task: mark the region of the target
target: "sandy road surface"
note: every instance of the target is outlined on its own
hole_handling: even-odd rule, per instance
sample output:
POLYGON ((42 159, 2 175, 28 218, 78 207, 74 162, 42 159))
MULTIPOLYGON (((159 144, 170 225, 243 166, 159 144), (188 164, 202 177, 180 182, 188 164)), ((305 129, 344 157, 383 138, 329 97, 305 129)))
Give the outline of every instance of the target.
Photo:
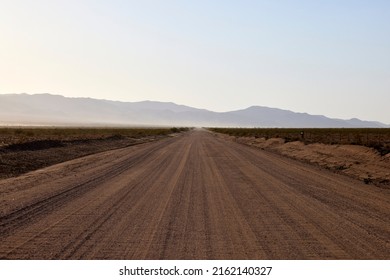
POLYGON ((177 137, 93 155, 56 165, 15 178, 0 181, 0 258, 23 259, 390 259, 390 191, 378 188, 253 148, 216 138, 209 132, 196 130, 177 137))

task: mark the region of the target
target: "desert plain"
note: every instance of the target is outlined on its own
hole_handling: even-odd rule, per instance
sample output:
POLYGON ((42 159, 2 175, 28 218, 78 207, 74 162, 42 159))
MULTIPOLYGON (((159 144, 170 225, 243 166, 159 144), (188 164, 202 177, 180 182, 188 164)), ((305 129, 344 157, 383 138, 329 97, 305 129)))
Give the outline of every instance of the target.
MULTIPOLYGON (((306 149, 296 142, 295 154, 285 155, 292 144, 284 144, 277 140, 234 138, 204 129, 193 129, 155 136, 142 136, 142 142, 118 137, 110 140, 121 141, 110 147, 104 139, 106 148, 46 164, 42 154, 38 157, 43 164, 36 169, 13 173, 0 179, 0 259, 7 259, 382 259, 390 259, 390 189, 386 181, 365 181, 357 176, 325 168, 323 162, 311 162, 307 153, 303 162, 296 151, 306 149)), ((0 156, 3 166, 16 160, 32 151, 8 151, 3 145, 0 156), (12 152, 19 153, 11 161, 12 152)), ((44 146, 34 152, 60 153, 69 148, 62 142, 54 146, 44 146)), ((380 170, 386 177, 389 172, 388 155, 380 155, 384 163, 380 170)), ((38 159, 31 154, 30 161, 38 159)))

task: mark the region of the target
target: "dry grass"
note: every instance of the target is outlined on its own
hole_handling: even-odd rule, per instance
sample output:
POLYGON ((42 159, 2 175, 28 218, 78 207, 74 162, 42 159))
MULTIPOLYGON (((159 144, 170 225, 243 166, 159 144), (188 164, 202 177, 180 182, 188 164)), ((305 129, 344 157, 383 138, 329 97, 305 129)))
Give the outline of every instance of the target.
POLYGON ((184 128, 109 128, 55 128, 30 127, 28 128, 0 128, 0 147, 37 141, 57 141, 98 140, 112 138, 136 138, 161 135, 167 135, 173 132, 179 132, 187 129, 184 128))
POLYGON ((20 175, 27 172, 83 156, 103 151, 125 147, 159 139, 167 136, 173 133, 178 133, 189 130, 186 128, 34 128, 0 128, 0 178, 6 178, 20 175))
POLYGON ((390 153, 390 129, 364 128, 336 128, 312 129, 304 128, 306 129, 295 128, 291 129, 271 128, 255 128, 251 129, 245 128, 210 128, 211 131, 227 134, 231 136, 242 137, 250 137, 270 139, 271 138, 282 138, 285 142, 300 141, 306 144, 318 143, 336 145, 334 144, 360 145, 374 148, 383 156, 390 153))
POLYGON ((217 136, 223 139, 229 139, 247 145, 265 150, 327 169, 334 171, 362 181, 367 184, 372 184, 382 188, 388 189, 390 186, 390 172, 389 129, 377 130, 371 129, 367 130, 349 129, 319 130, 315 129, 311 130, 271 129, 212 129, 213 131, 225 133, 218 133, 217 136), (362 130, 367 138, 368 142, 363 141, 362 130), (304 131, 303 137, 299 132, 304 131), (355 141, 360 138, 360 141, 355 141))

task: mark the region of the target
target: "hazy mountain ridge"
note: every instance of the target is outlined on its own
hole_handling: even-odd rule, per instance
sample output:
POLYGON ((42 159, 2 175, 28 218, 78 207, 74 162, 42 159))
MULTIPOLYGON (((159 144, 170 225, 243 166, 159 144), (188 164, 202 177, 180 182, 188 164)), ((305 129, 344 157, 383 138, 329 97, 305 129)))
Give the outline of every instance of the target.
POLYGON ((312 115, 305 113, 298 113, 286 110, 259 106, 253 106, 245 109, 220 113, 167 102, 144 101, 138 102, 125 102, 87 98, 70 98, 59 95, 45 94, 6 94, 0 96, 0 124, 51 125, 135 125, 202 126, 252 127, 384 127, 390 127, 382 123, 373 121, 364 121, 354 118, 350 120, 334 119, 319 115, 312 115))

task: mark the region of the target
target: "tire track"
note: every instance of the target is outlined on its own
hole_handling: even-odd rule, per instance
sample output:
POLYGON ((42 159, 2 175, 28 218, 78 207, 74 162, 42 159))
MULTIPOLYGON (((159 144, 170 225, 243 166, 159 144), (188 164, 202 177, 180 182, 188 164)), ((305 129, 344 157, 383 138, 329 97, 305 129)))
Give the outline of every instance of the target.
MULTIPOLYGON (((89 185, 85 186, 85 183, 72 186, 71 191, 74 191, 73 196, 58 202, 51 197, 42 200, 44 207, 38 208, 39 211, 35 212, 21 211, 15 213, 22 214, 22 219, 17 220, 18 224, 13 220, 7 225, 11 230, 5 231, 9 228, 2 227, 1 240, 5 239, 8 236, 12 235, 12 232, 17 230, 21 227, 28 227, 29 224, 33 224, 40 220, 41 217, 49 216, 53 212, 60 212, 62 208, 68 207, 69 202, 74 202, 75 199, 86 196, 88 192, 96 191, 98 198, 103 183, 114 178, 128 170, 135 165, 140 164, 139 160, 144 160, 151 157, 152 154, 159 150, 159 146, 153 147, 146 152, 136 156, 130 160, 126 157, 126 161, 122 161, 113 168, 108 169, 107 172, 102 174, 98 173, 97 177, 87 182, 89 185), (85 189, 80 189, 79 186, 87 188, 85 189), (119 165, 120 168, 114 169, 119 165), (112 171, 116 171, 113 174, 112 171)), ((88 208, 88 206, 94 202, 93 200, 86 205, 83 203, 78 209, 80 210, 73 211, 54 223, 50 224, 36 234, 25 240, 1 257, 1 252, 0 254, 0 258, 8 258, 7 256, 27 243, 37 238, 46 233, 60 222, 61 222, 73 215, 82 209, 88 208)), ((142 177, 146 174, 138 174, 142 177)), ((121 195, 116 197, 122 199, 121 195)), ((170 145, 170 142, 163 145, 170 145)), ((62 193, 57 196, 61 197, 62 193)), ((74 204, 72 203, 72 209, 74 204)), ((32 206, 36 206, 33 203, 32 206)), ((74 242, 78 242, 76 239, 74 242)), ((143 173, 150 171, 148 170, 143 173)), ((100 219, 99 215, 97 218, 100 219)), ((66 195, 67 190, 65 192, 66 195)))
POLYGON ((84 182, 68 187, 55 194, 12 212, 0 217, 0 236, 3 237, 13 233, 11 232, 24 224, 31 222, 43 213, 48 213, 51 209, 55 209, 67 203, 76 197, 81 196, 92 189, 98 187, 100 183, 113 178, 128 170, 130 168, 148 157, 157 150, 161 149, 161 145, 157 145, 146 152, 130 159, 127 159, 119 164, 112 166, 109 170, 102 174, 97 174, 97 176, 93 178, 89 178, 84 182))

